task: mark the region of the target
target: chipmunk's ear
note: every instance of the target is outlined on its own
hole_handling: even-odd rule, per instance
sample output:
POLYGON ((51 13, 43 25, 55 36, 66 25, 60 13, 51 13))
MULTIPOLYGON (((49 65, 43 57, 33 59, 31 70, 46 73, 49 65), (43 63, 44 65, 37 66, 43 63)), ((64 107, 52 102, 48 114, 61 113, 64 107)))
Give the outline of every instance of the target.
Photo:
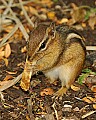
POLYGON ((52 22, 48 28, 46 30, 46 34, 49 36, 51 36, 52 40, 55 36, 55 32, 56 28, 55 30, 56 26, 55 28, 55 23, 52 22))
POLYGON ((51 30, 55 30, 55 23, 53 21, 50 25, 51 30))

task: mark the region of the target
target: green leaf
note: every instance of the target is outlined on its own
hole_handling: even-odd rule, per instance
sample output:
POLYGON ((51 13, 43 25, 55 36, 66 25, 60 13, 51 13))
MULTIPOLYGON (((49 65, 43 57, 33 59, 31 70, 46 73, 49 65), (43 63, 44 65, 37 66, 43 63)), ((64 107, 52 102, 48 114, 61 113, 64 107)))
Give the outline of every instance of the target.
POLYGON ((80 75, 80 77, 78 79, 78 83, 82 85, 83 84, 83 80, 88 77, 89 74, 84 74, 80 75))
POLYGON ((88 20, 92 13, 96 13, 96 8, 91 8, 90 10, 86 11, 85 20, 85 21, 88 20))
POLYGON ((53 0, 53 2, 58 2, 58 0, 53 0))
POLYGON ((94 72, 91 70, 87 68, 88 69, 83 69, 82 72, 83 73, 79 76, 78 81, 79 84, 82 84, 84 79, 88 77, 90 75, 96 75, 96 72, 94 72))
POLYGON ((85 21, 89 19, 90 15, 90 11, 87 11, 85 17, 85 21))
POLYGON ((87 68, 88 69, 83 69, 82 72, 87 73, 91 73, 93 71, 91 70, 87 68))

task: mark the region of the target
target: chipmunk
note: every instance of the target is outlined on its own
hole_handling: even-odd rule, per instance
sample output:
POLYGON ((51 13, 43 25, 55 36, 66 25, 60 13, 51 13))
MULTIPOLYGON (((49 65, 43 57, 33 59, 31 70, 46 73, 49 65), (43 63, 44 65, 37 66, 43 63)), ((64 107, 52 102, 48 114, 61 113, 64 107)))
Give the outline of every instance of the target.
POLYGON ((52 83, 56 80, 58 79, 61 80, 61 84, 62 86, 55 94, 60 96, 61 95, 66 94, 67 89, 69 89, 72 84, 80 73, 82 69, 85 59, 86 52, 85 48, 84 39, 77 31, 70 27, 66 25, 59 25, 55 26, 54 24, 48 25, 50 24, 41 23, 33 30, 30 36, 29 42, 28 45, 28 50, 27 54, 28 54, 25 65, 24 71, 22 75, 21 86, 26 92, 29 89, 31 76, 35 74, 39 71, 42 71, 47 78, 49 79, 50 83, 52 83))

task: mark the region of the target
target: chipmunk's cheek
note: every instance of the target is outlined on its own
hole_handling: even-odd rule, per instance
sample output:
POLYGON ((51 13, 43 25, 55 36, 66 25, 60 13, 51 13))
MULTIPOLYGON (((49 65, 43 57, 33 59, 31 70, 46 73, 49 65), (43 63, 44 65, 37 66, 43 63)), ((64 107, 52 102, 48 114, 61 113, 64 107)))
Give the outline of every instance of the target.
POLYGON ((37 67, 39 71, 42 71, 46 69, 46 67, 47 69, 49 64, 47 60, 46 61, 43 59, 41 59, 37 61, 36 67, 37 67))

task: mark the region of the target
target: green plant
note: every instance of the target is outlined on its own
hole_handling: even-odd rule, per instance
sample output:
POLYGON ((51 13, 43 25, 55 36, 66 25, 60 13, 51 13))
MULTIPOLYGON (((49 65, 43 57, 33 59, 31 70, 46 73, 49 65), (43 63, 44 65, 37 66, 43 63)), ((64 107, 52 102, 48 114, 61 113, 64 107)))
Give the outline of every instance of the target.
POLYGON ((83 84, 84 79, 85 79, 90 75, 96 75, 96 72, 94 72, 91 70, 87 68, 87 69, 82 70, 82 74, 79 76, 78 81, 79 84, 83 84))

